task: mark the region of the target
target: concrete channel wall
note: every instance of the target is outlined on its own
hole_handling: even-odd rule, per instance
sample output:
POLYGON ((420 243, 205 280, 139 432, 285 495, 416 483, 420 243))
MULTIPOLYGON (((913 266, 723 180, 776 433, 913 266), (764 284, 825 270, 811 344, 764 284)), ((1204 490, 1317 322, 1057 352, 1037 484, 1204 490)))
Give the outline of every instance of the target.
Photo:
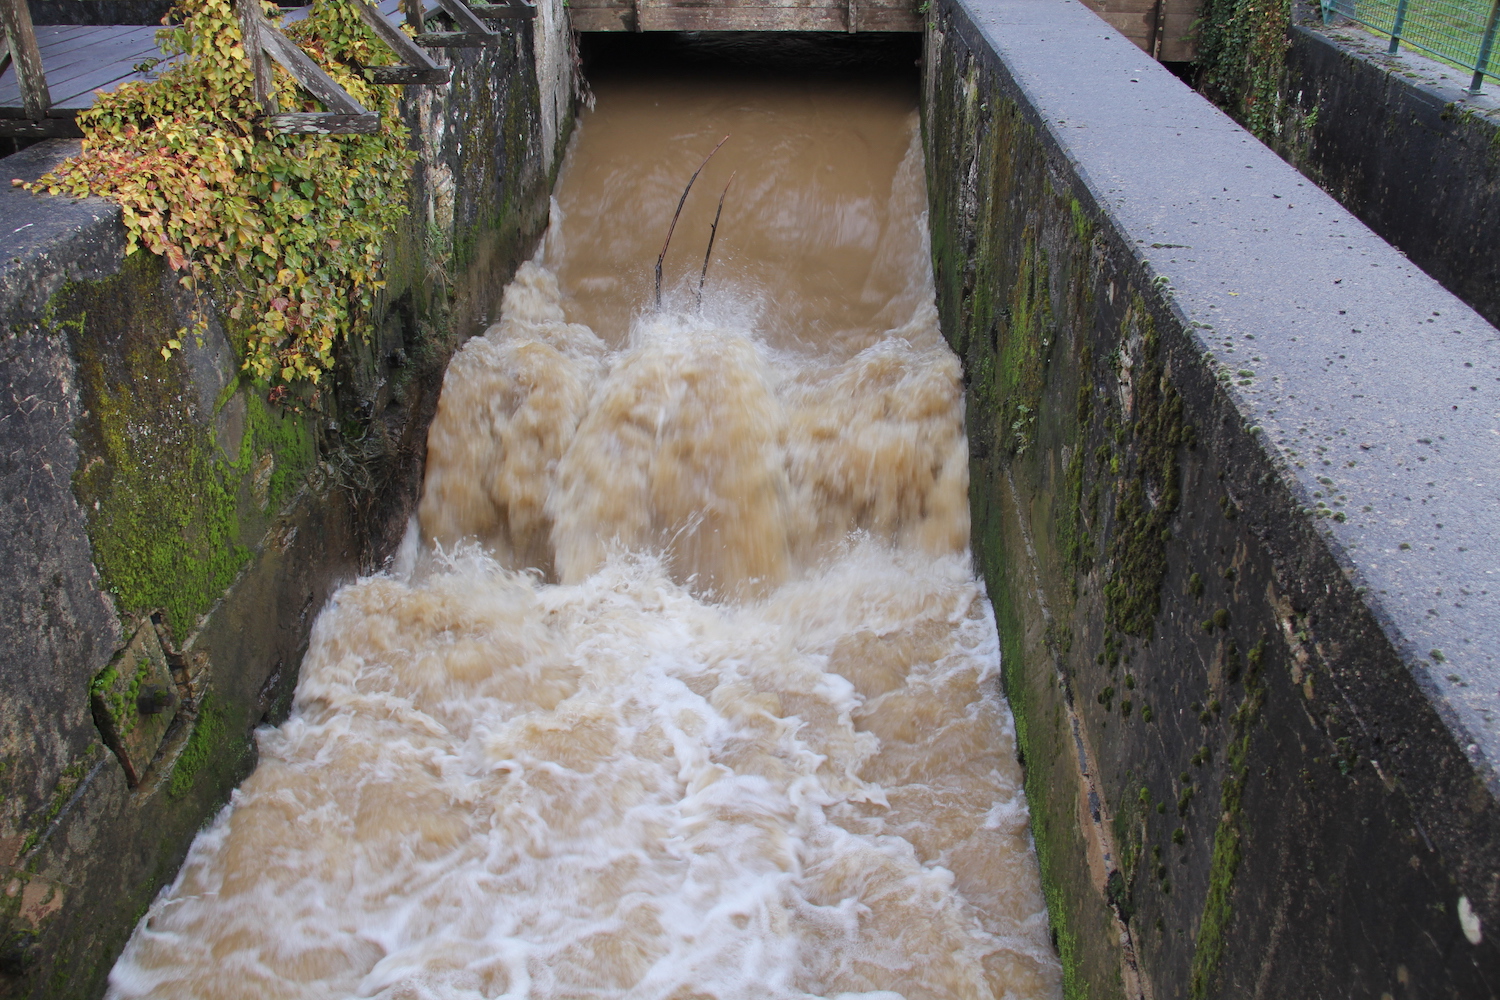
POLYGON ((1291 27, 1278 89, 1282 105, 1272 143, 1279 153, 1435 279, 1494 323, 1500 323, 1500 256, 1495 252, 1500 225, 1500 86, 1490 80, 1477 98, 1464 92, 1470 75, 1406 49, 1394 57, 1386 55, 1386 40, 1352 25, 1323 28, 1312 11, 1303 10, 1302 22, 1291 27))
MULTIPOLYGON (((253 727, 285 717, 312 621, 335 586, 380 566, 399 543, 420 486, 427 431, 448 357, 492 316, 499 292, 544 228, 552 179, 572 119, 574 58, 561 0, 543 0, 539 17, 490 49, 449 49, 455 77, 445 88, 407 87, 402 108, 420 156, 409 189, 410 214, 388 247, 388 286, 365 343, 343 347, 334 382, 292 408, 241 378, 238 357, 218 323, 167 361, 159 353, 193 305, 161 260, 143 252, 123 258, 124 233, 115 205, 0 190, 0 444, 0 902, 0 998, 100 996, 115 957, 156 892, 172 880, 193 835, 212 818, 254 763, 253 727), (158 684, 171 710, 138 715, 133 699, 158 684)), ((36 178, 77 147, 56 139, 4 159, 5 177, 36 178)))
POLYGON ((996 608, 1043 877, 1069 997, 1494 997, 1500 990, 1500 634, 1500 334, 1327 195, 1074 0, 938 0, 928 21, 924 106, 933 254, 944 332, 966 363, 975 551, 996 608))

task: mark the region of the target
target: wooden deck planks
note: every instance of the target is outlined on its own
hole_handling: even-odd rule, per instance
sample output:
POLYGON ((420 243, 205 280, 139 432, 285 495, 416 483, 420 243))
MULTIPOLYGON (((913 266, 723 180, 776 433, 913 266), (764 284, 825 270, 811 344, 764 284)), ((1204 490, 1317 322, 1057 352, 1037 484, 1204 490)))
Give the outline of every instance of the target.
MULTIPOLYGON (((137 63, 162 56, 155 42, 156 26, 87 26, 56 25, 36 27, 36 33, 52 102, 51 117, 63 116, 92 106, 96 89, 109 89, 128 79, 147 79, 133 69, 137 63)), ((23 118, 18 83, 13 66, 7 66, 0 74, 0 118, 23 118)))
POLYGON ((124 33, 100 38, 90 47, 70 53, 63 59, 49 61, 47 49, 43 48, 44 66, 49 85, 54 91, 65 82, 83 75, 92 74, 109 65, 119 64, 127 68, 147 58, 155 57, 160 58, 161 54, 154 41, 154 29, 135 29, 137 34, 133 36, 124 33))
MULTIPOLYGON (((57 25, 36 25, 35 32, 52 101, 49 117, 68 117, 93 105, 97 91, 113 89, 124 82, 152 78, 135 71, 134 66, 152 59, 163 59, 155 40, 160 25, 57 25)), ((0 72, 0 119, 25 119, 14 66, 7 64, 0 72)), ((381 0, 377 8, 396 25, 405 22, 399 0, 381 0)), ((305 9, 297 7, 287 20, 296 20, 305 15, 305 9)), ((153 73, 166 65, 171 60, 163 60, 153 73)))
MULTIPOLYGON (((34 32, 51 101, 43 120, 31 121, 23 107, 16 72, 8 62, 0 68, 0 135, 42 136, 79 134, 71 118, 94 104, 99 92, 112 90, 126 82, 150 80, 172 60, 164 60, 155 40, 160 24, 99 25, 95 24, 49 23, 36 25, 34 32), (137 72, 134 67, 149 60, 157 61, 148 75, 137 72)), ((395 26, 405 22, 400 0, 377 0, 379 12, 395 26)), ((287 24, 305 15, 305 8, 288 9, 284 19, 287 24)), ((423 10, 430 14, 438 11, 431 0, 423 0, 423 10)))
POLYGON ((153 78, 133 70, 134 63, 123 63, 98 68, 89 73, 52 88, 55 108, 67 111, 82 110, 92 106, 99 90, 112 90, 127 81, 136 80, 144 81, 153 78))

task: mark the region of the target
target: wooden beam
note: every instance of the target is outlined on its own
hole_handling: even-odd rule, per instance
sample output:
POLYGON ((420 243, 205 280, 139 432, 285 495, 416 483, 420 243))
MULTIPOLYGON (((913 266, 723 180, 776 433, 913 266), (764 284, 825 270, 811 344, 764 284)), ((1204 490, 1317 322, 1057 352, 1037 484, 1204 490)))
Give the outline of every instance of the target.
POLYGON ((360 16, 371 29, 396 55, 401 62, 396 66, 372 67, 372 82, 384 84, 439 84, 449 82, 450 68, 436 65, 418 45, 404 32, 394 26, 380 13, 362 0, 351 0, 360 16))
POLYGON ((523 20, 536 19, 536 7, 529 4, 516 2, 508 4, 497 4, 479 3, 469 4, 470 8, 476 16, 487 21, 519 19, 523 20))
POLYGON ((373 113, 351 114, 324 112, 298 112, 268 115, 266 122, 275 131, 288 134, 322 135, 337 134, 373 134, 379 130, 379 116, 373 113))
POLYGON ((581 32, 627 31, 634 29, 626 10, 614 8, 581 8, 570 7, 568 13, 571 29, 581 32))
POLYGON ((17 118, 0 118, 0 136, 9 137, 50 138, 80 138, 84 135, 71 114, 63 117, 45 117, 41 119, 17 118))
POLYGON ((17 72, 18 83, 27 117, 36 121, 44 118, 51 102, 30 11, 26 0, 0 0, 0 25, 4 28, 13 64, 17 72))
POLYGON ((449 67, 435 67, 436 72, 425 70, 413 65, 389 65, 367 68, 372 83, 386 85, 431 84, 440 84, 448 82, 450 75, 449 67))
POLYGON ((494 40, 486 36, 464 31, 455 31, 451 32, 425 32, 416 36, 414 40, 417 44, 433 48, 460 48, 485 47, 495 44, 494 40))
POLYGON ((266 53, 293 76, 299 84, 332 113, 354 117, 368 116, 378 121, 378 117, 363 107, 341 87, 309 56, 299 47, 273 28, 261 31, 261 41, 266 53))
POLYGON ((754 31, 785 30, 857 32, 881 31, 922 32, 924 19, 915 11, 915 0, 715 0, 572 0, 568 10, 571 26, 577 31, 754 31))
MULTIPOLYGON (((449 32, 420 32, 414 39, 417 44, 429 47, 482 47, 497 44, 504 36, 496 32, 462 0, 436 0, 441 11, 453 20, 462 30, 449 32)), ((486 5, 498 7, 503 5, 486 5)))
POLYGON ((266 18, 258 0, 238 0, 236 5, 247 54, 251 59, 254 72, 254 95, 267 113, 266 123, 274 131, 295 134, 373 133, 379 129, 379 116, 367 110, 341 87, 302 49, 279 32, 266 18), (280 65, 309 93, 326 107, 326 112, 304 112, 280 113, 274 98, 274 83, 270 61, 280 65))
POLYGON ((499 41, 501 36, 492 30, 487 23, 476 15, 463 0, 437 0, 437 4, 444 13, 448 14, 462 31, 485 39, 485 44, 492 44, 499 41))
POLYGON ((236 0, 236 11, 242 33, 242 45, 251 64, 253 76, 252 92, 254 100, 269 113, 273 114, 278 110, 274 94, 274 81, 272 64, 265 50, 263 35, 274 30, 266 19, 260 4, 261 0, 236 0))

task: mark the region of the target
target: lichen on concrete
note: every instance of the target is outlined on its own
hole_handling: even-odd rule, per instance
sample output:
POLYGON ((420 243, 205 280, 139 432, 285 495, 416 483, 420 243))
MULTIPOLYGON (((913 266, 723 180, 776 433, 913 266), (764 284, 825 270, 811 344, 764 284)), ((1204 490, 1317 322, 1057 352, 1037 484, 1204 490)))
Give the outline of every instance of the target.
POLYGON ((1131 447, 1124 453, 1133 459, 1133 467, 1118 483, 1114 513, 1116 529, 1110 548, 1111 572, 1104 589, 1106 623, 1126 635, 1150 637, 1160 606, 1159 591, 1167 570, 1167 546, 1181 494, 1177 454, 1183 439, 1182 401, 1167 375, 1160 356, 1160 340, 1155 321, 1138 293, 1125 316, 1124 349, 1139 343, 1138 353, 1129 375, 1131 412, 1126 425, 1131 447))
POLYGON ((1226 768, 1221 787, 1220 817, 1214 834, 1208 886, 1191 965, 1190 996, 1197 1000, 1213 995, 1214 980, 1228 943, 1234 885, 1242 857, 1243 827, 1241 813, 1248 770, 1250 742, 1265 701, 1265 687, 1261 677, 1268 641, 1262 637, 1248 655, 1244 697, 1230 719, 1228 740, 1225 748, 1226 768))

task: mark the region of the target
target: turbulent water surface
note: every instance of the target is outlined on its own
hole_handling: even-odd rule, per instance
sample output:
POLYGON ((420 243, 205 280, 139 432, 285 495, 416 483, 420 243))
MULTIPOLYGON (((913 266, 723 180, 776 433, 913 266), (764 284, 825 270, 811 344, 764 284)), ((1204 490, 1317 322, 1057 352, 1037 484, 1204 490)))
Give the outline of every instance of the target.
POLYGON ((924 238, 924 193, 912 93, 895 84, 697 82, 689 88, 623 81, 602 85, 565 164, 546 245, 505 290, 501 320, 454 357, 433 428, 419 520, 392 571, 343 588, 317 621, 290 720, 259 733, 261 761, 139 926, 111 979, 112 998, 621 997, 685 1000, 860 996, 878 998, 1058 997, 1061 978, 1049 944, 1007 708, 997 693, 998 645, 990 609, 968 559, 967 467, 959 365, 938 334, 924 238), (652 308, 655 256, 686 179, 723 135, 730 136, 691 194, 666 261, 663 308, 652 308), (723 216, 703 292, 698 290, 709 225, 726 182, 723 216))

